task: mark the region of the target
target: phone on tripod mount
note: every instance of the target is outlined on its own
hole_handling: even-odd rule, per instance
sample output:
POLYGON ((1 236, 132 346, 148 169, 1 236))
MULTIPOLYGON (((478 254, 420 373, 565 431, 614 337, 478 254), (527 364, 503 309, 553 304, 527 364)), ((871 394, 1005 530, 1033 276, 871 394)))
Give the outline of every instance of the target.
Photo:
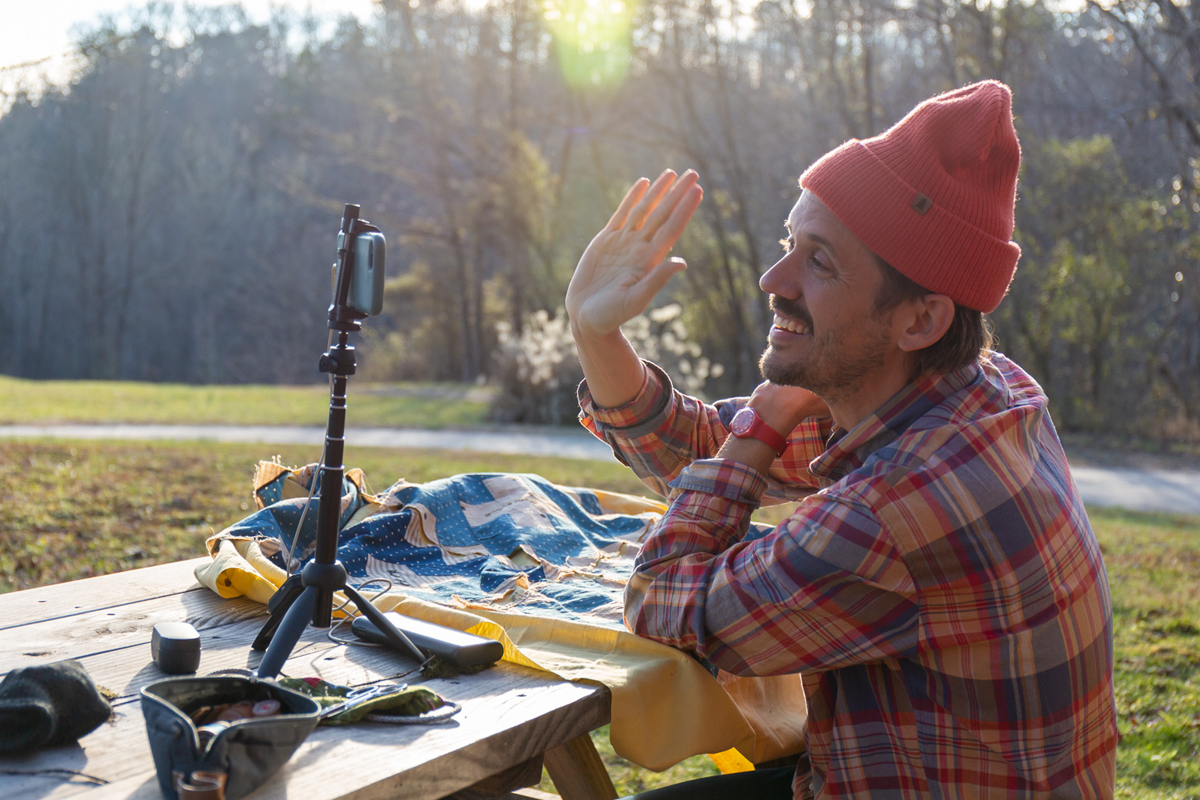
MULTIPOLYGON (((386 244, 384 236, 378 229, 355 234, 353 238, 353 258, 340 259, 333 265, 335 293, 345 277, 338 273, 345 263, 352 267, 345 304, 365 317, 378 315, 382 312, 384 287, 386 244)), ((343 229, 337 235, 337 248, 339 253, 345 248, 347 232, 343 229)))
POLYGON ((254 650, 265 651, 256 674, 262 680, 276 677, 309 623, 316 628, 330 628, 334 592, 343 591, 389 645, 423 663, 428 656, 350 584, 345 567, 336 559, 341 492, 343 483, 347 380, 357 370, 354 348, 348 344, 350 334, 361 330, 361 320, 381 313, 383 298, 385 243, 381 230, 360 217, 359 205, 345 204, 337 240, 337 258, 333 271, 333 297, 327 313, 331 343, 318 362, 320 372, 330 374, 330 402, 323 461, 319 478, 318 516, 314 555, 299 573, 291 574, 270 600, 270 617, 252 644, 254 650))
POLYGON ((382 313, 386 247, 385 238, 379 228, 360 217, 360 206, 346 203, 336 241, 337 258, 333 266, 333 293, 329 309, 330 328, 334 330, 352 332, 361 329, 361 320, 382 313))

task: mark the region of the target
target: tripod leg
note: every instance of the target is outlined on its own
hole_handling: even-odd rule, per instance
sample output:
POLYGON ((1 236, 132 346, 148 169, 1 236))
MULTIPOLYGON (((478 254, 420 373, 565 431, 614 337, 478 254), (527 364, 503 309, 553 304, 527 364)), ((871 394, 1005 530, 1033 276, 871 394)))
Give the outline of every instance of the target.
POLYGON ((309 586, 300 594, 287 610, 258 667, 257 678, 274 678, 279 672, 312 618, 318 590, 313 586, 309 586))
POLYGON ((405 634, 397 629, 387 618, 353 587, 346 586, 343 590, 347 596, 351 598, 358 609, 373 623, 395 648, 404 650, 414 657, 418 663, 424 662, 427 657, 405 634))
POLYGON ((271 613, 268 620, 260 631, 253 643, 252 648, 259 651, 264 650, 268 647, 277 628, 292 605, 300 595, 303 590, 301 574, 297 573, 288 578, 270 599, 268 605, 271 613))

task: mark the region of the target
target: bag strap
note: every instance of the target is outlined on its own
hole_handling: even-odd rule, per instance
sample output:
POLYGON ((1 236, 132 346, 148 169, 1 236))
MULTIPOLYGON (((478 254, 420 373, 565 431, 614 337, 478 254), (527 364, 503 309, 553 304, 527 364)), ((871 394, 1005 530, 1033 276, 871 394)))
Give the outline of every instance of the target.
POLYGON ((175 790, 179 800, 225 800, 225 787, 227 780, 227 773, 197 770, 188 775, 180 772, 173 772, 175 790))

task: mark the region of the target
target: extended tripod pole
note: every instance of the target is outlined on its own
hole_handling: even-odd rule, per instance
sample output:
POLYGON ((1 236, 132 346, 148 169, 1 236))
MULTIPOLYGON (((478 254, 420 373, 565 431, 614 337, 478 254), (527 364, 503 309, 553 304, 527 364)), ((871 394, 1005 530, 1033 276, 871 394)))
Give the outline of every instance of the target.
POLYGON ((347 204, 344 211, 339 245, 334 300, 329 309, 329 328, 336 333, 337 342, 321 356, 319 369, 332 375, 329 413, 326 432, 324 463, 321 468, 317 529, 314 557, 299 574, 291 575, 269 602, 270 617, 252 644, 255 650, 266 650, 257 670, 258 678, 273 678, 278 674, 310 621, 314 627, 327 628, 332 624, 333 594, 341 590, 378 629, 396 649, 409 653, 420 663, 427 657, 361 594, 347 583, 348 573, 336 557, 343 480, 347 381, 357 368, 354 348, 348 345, 349 333, 361 329, 360 319, 369 313, 357 309, 348 301, 355 263, 355 241, 360 231, 379 231, 359 219, 359 206, 347 204))

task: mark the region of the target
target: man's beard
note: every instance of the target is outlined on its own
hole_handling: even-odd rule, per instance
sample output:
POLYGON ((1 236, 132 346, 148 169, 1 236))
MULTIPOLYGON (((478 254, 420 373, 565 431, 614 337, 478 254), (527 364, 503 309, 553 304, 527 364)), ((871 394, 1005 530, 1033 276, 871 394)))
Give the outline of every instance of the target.
POLYGON ((855 352, 848 352, 843 336, 835 331, 817 331, 806 309, 794 301, 772 294, 770 301, 772 310, 778 312, 780 316, 801 321, 809 326, 810 334, 809 352, 805 357, 791 358, 769 345, 760 359, 759 368, 764 378, 778 385, 795 386, 808 389, 830 403, 857 390, 862 379, 883 364, 889 343, 887 335, 878 324, 881 318, 873 315, 870 334, 855 352))

